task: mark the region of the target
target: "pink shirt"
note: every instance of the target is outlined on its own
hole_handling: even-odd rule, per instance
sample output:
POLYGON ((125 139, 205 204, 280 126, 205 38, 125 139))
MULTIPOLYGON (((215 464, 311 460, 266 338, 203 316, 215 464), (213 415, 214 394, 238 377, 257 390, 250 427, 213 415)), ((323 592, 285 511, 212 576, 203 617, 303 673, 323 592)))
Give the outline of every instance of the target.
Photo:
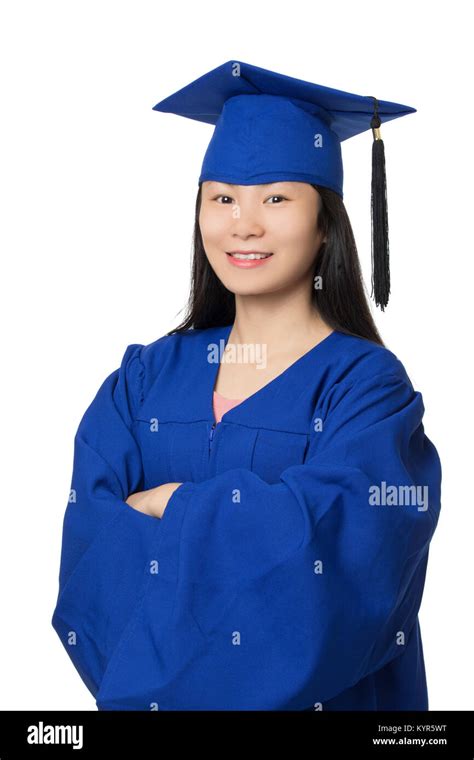
POLYGON ((220 422, 223 415, 232 408, 240 403, 241 403, 242 399, 229 399, 214 391, 213 396, 213 407, 216 423, 220 422))

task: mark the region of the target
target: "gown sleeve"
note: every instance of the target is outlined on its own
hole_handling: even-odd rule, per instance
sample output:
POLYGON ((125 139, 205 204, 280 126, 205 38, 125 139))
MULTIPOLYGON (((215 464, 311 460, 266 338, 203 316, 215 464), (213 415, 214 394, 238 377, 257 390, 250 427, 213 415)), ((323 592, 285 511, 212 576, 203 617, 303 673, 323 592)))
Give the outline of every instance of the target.
MULTIPOLYGON (((121 642, 97 697, 103 709, 148 709, 153 702, 163 709, 301 709, 333 698, 403 653, 416 624, 423 590, 430 541, 439 517, 441 469, 438 453, 422 428, 423 402, 404 373, 387 371, 354 381, 337 383, 316 413, 306 463, 284 469, 277 484, 269 484, 247 468, 235 468, 198 483, 185 482, 173 492, 160 523, 159 544, 155 547, 160 567, 136 611, 129 635, 121 642)), ((119 505, 119 520, 133 520, 119 505)), ((136 518, 135 532, 142 536, 140 519, 136 518)))
POLYGON ((119 368, 107 377, 81 419, 74 440, 74 455, 71 487, 63 522, 58 598, 51 622, 73 663, 91 693, 96 694, 109 660, 142 593, 148 576, 147 558, 152 555, 160 520, 131 508, 124 500, 131 494, 144 488, 141 454, 132 432, 132 419, 141 400, 144 370, 140 358, 141 344, 131 344, 126 350, 119 368))

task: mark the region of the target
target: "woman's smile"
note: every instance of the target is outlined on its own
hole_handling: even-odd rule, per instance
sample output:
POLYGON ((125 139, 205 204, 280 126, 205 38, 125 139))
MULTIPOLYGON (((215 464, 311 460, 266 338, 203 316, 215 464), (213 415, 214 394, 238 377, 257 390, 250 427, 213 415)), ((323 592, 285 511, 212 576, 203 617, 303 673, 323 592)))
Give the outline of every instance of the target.
POLYGON ((235 251, 236 252, 226 252, 227 257, 232 265, 242 268, 253 268, 261 265, 274 255, 271 253, 249 252, 247 253, 235 251))

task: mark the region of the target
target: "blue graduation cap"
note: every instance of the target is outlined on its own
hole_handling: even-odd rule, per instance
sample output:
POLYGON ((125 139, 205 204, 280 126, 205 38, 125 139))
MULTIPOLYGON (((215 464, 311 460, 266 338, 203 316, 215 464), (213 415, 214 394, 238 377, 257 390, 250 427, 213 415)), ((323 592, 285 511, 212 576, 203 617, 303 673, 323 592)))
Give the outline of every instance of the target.
POLYGON ((205 153, 198 182, 212 180, 238 185, 266 184, 281 181, 298 181, 327 187, 343 198, 343 170, 341 142, 371 128, 373 133, 371 213, 372 225, 372 293, 377 304, 383 309, 387 305, 390 288, 388 228, 384 145, 380 133, 380 124, 417 111, 412 107, 346 92, 294 78, 239 61, 230 60, 200 77, 155 105, 153 110, 171 113, 215 125, 212 137, 205 153))

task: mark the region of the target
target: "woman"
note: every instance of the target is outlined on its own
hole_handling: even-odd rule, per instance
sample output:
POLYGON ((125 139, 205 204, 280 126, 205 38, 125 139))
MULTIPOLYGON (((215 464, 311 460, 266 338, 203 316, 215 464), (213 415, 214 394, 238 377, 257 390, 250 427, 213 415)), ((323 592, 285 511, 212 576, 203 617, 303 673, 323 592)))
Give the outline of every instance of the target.
MULTIPOLYGON (((439 516, 441 471, 437 451, 422 429, 423 402, 396 356, 383 346, 366 302, 354 238, 340 194, 324 184, 264 176, 259 184, 249 182, 249 153, 240 152, 243 182, 223 181, 237 178, 234 170, 212 180, 213 147, 205 162, 196 203, 193 279, 188 314, 183 325, 148 345, 132 344, 126 350, 120 368, 107 377, 82 419, 76 437, 71 496, 65 515, 59 596, 52 623, 100 709, 137 710, 279 710, 384 710, 429 709, 418 613, 422 596, 430 542, 439 516)), ((274 117, 275 102, 257 99, 262 118, 274 117)), ((213 144, 222 158, 222 131, 213 144)), ((294 176, 291 158, 284 174, 294 176)))
MULTIPOLYGON (((336 329, 383 345, 370 313, 363 288, 359 261, 351 226, 343 203, 328 189, 299 182, 290 182, 238 187, 237 203, 244 217, 233 221, 231 197, 224 195, 228 185, 209 181, 200 184, 196 202, 194 277, 187 318, 170 335, 195 328, 206 329, 215 325, 231 323, 233 327, 226 340, 228 352, 233 344, 265 347, 266 363, 221 361, 213 388, 213 407, 217 418, 240 401, 252 395, 283 372, 336 329), (283 206, 278 212, 262 210, 269 205, 283 206), (331 226, 332 250, 328 252, 327 233, 331 226), (317 281, 327 283, 324 289, 315 288, 317 281), (228 205, 228 211, 221 209, 221 205, 228 205), (262 260, 263 253, 271 254, 262 260)), ((166 484, 145 492, 130 496, 126 503, 161 518, 169 497, 178 485, 166 484)))

